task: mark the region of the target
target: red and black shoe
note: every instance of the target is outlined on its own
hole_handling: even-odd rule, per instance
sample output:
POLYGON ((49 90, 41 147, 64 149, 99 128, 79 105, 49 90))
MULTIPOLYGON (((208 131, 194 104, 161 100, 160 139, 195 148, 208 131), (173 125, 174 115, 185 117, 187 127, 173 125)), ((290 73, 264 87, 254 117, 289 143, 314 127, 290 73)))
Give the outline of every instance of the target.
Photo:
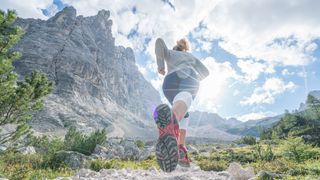
POLYGON ((187 150, 185 146, 181 144, 179 146, 179 157, 178 164, 183 167, 190 167, 191 160, 189 159, 187 150))
POLYGON ((169 172, 174 171, 178 163, 179 152, 178 149, 179 129, 179 125, 175 117, 171 112, 170 107, 166 104, 162 104, 158 106, 154 112, 154 119, 157 125, 159 132, 159 137, 157 141, 156 148, 156 155, 157 161, 161 169, 166 172, 169 172))

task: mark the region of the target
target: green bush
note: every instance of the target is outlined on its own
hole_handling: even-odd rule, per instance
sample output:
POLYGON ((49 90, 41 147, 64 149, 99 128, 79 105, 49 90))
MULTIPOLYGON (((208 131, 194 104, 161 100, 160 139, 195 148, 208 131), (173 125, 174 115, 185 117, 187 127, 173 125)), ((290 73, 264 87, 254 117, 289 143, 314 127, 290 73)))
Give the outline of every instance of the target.
POLYGON ((31 146, 34 146, 35 148, 39 148, 40 152, 39 154, 41 154, 43 160, 42 163, 42 167, 45 168, 54 168, 56 169, 63 166, 57 165, 59 166, 53 166, 53 164, 57 164, 54 159, 54 157, 56 153, 57 152, 65 149, 65 144, 63 140, 59 138, 56 138, 50 139, 46 136, 39 137, 29 136, 28 141, 29 139, 29 143, 27 143, 31 146))
POLYGON ((102 169, 110 169, 114 167, 113 161, 103 160, 98 159, 98 160, 91 161, 89 167, 92 170, 96 171, 100 171, 102 169))
POLYGON ((93 152, 97 144, 101 144, 100 145, 106 140, 106 130, 104 129, 100 131, 101 130, 98 130, 92 133, 88 136, 89 135, 85 135, 78 131, 73 127, 71 128, 70 128, 65 136, 64 144, 67 150, 75 151, 86 155, 91 155, 93 152))
POLYGON ((153 166, 159 169, 159 167, 154 157, 153 159, 149 159, 141 161, 132 161, 118 160, 112 159, 114 160, 104 160, 100 159, 91 161, 89 165, 90 170, 99 171, 102 169, 109 169, 114 168, 119 169, 123 168, 130 169, 142 169, 146 170, 153 166))
POLYGON ((42 154, 43 161, 42 162, 42 168, 48 168, 57 169, 62 167, 62 168, 66 167, 61 158, 57 157, 56 153, 60 151, 75 151, 87 155, 91 155, 95 148, 97 144, 102 144, 106 139, 106 130, 98 130, 94 132, 87 136, 81 133, 74 128, 70 128, 65 136, 64 140, 57 138, 50 139, 46 136, 39 137, 35 137, 30 135, 28 138, 28 144, 35 147, 41 149, 40 154, 42 154))
POLYGON ((139 140, 135 141, 135 143, 140 150, 144 149, 145 145, 145 144, 142 140, 139 140))
POLYGON ((256 161, 256 160, 252 154, 251 152, 247 152, 241 151, 240 152, 230 151, 229 153, 224 156, 226 157, 222 159, 224 159, 228 161, 228 162, 232 162, 234 161, 242 163, 248 163, 256 161))
POLYGON ((202 160, 198 162, 198 164, 202 170, 207 171, 223 171, 227 169, 228 165, 228 163, 227 162, 222 160, 218 161, 212 160, 202 160))
POLYGON ((315 159, 320 159, 320 150, 318 150, 312 147, 312 145, 304 143, 303 139, 301 138, 289 138, 285 141, 284 142, 284 149, 283 156, 288 159, 291 160, 293 160, 297 162, 301 162, 306 160, 315 159))
POLYGON ((9 179, 17 180, 24 179, 45 179, 47 178, 52 179, 59 176, 70 176, 74 174, 72 170, 68 168, 50 169, 47 165, 46 158, 44 158, 44 154, 38 154, 24 155, 20 153, 13 151, 8 151, 0 156, 0 177, 5 177, 9 179))
POLYGON ((244 136, 240 138, 236 143, 240 144, 255 145, 257 142, 255 137, 251 136, 244 136))
POLYGON ((31 136, 29 138, 29 143, 27 143, 31 146, 33 146, 40 149, 47 154, 52 154, 61 150, 64 150, 65 148, 64 142, 63 139, 55 137, 55 138, 50 139, 46 136, 37 137, 31 136))
POLYGON ((273 160, 274 160, 275 157, 270 144, 268 144, 266 150, 265 147, 264 149, 262 145, 258 144, 254 147, 253 155, 255 159, 263 161, 269 161, 269 162, 273 160))

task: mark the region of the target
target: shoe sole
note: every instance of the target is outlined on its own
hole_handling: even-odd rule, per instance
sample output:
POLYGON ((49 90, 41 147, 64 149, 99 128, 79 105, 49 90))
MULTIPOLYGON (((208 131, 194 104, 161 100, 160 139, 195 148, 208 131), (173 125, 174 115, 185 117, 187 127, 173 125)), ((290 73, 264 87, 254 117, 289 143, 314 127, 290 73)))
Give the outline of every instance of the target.
POLYGON ((179 166, 187 168, 188 168, 192 165, 179 161, 178 161, 179 166))
MULTIPOLYGON (((165 172, 172 172, 177 167, 178 161, 178 148, 177 141, 175 136, 171 134, 166 134, 159 138, 156 145, 156 156, 157 162, 162 170, 165 172)), ((164 104, 160 104, 156 109, 155 121, 158 126, 158 127, 165 128, 170 124, 171 120, 171 111, 168 105, 164 104)))

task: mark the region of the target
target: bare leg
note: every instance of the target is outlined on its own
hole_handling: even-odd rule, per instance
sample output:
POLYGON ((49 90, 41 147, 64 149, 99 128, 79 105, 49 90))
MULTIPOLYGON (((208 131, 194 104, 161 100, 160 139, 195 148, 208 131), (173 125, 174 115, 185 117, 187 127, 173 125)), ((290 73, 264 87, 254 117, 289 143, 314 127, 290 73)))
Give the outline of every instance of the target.
POLYGON ((184 101, 179 100, 179 101, 174 102, 172 109, 173 113, 174 113, 177 120, 180 121, 182 120, 187 112, 188 108, 184 101))
MULTIPOLYGON (((181 121, 184 117, 187 111, 187 105, 182 101, 176 101, 173 105, 173 106, 172 110, 176 117, 178 121, 181 121)), ((180 129, 179 144, 181 144, 185 145, 186 130, 184 129, 180 129)))
POLYGON ((184 129, 180 129, 179 146, 181 144, 185 146, 185 144, 186 130, 184 129))

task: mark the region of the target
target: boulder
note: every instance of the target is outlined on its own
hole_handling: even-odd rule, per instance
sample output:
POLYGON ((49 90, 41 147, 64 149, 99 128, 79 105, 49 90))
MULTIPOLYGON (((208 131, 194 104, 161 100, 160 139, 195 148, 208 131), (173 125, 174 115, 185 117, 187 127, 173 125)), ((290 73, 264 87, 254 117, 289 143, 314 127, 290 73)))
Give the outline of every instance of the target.
POLYGON ((36 151, 35 147, 31 146, 27 146, 25 147, 20 148, 17 150, 21 153, 26 155, 27 154, 35 154, 36 152, 36 151))
POLYGON ((76 177, 80 178, 83 177, 90 177, 91 175, 91 177, 96 175, 98 173, 89 169, 82 169, 84 168, 80 169, 76 174, 76 177))
POLYGON ((136 144, 132 141, 124 141, 123 144, 124 150, 124 154, 122 155, 124 155, 121 159, 133 160, 137 160, 139 159, 140 151, 140 150, 136 144))
POLYGON ((6 150, 7 150, 8 147, 5 145, 0 145, 0 152, 2 152, 6 150))
POLYGON ((281 178, 281 175, 274 173, 266 171, 262 171, 264 170, 260 171, 259 172, 256 177, 258 179, 269 180, 273 180, 275 178, 281 178))
POLYGON ((105 157, 108 151, 109 150, 105 147, 98 144, 97 144, 94 150, 93 154, 103 157, 105 157))
POLYGON ((58 151, 54 156, 54 160, 56 163, 60 163, 65 164, 69 167, 73 169, 84 168, 85 166, 86 161, 89 160, 89 157, 78 152, 72 151, 58 151))
POLYGON ((251 178, 255 177, 254 169, 253 167, 249 167, 243 168, 242 167, 240 164, 233 162, 228 166, 227 172, 236 180, 247 180, 251 178))
POLYGON ((143 151, 142 150, 139 156, 139 159, 138 160, 140 161, 148 159, 155 151, 155 146, 150 146, 152 147, 145 147, 143 151))

